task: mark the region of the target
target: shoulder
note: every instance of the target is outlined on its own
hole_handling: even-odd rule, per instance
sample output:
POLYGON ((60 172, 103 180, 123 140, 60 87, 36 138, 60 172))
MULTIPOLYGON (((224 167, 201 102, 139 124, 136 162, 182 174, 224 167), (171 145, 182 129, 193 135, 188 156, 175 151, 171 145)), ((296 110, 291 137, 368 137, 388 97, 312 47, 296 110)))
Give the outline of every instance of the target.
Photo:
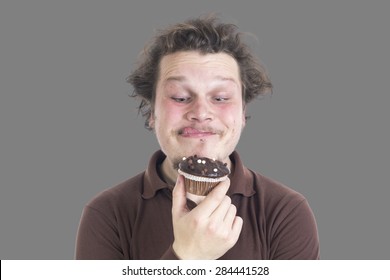
POLYGON ((252 177, 254 194, 250 197, 254 206, 262 231, 268 238, 270 248, 269 255, 269 259, 319 259, 319 245, 317 227, 314 215, 305 196, 292 188, 278 181, 265 176, 257 172, 249 170, 252 177))
POLYGON ((86 205, 88 208, 92 208, 98 211, 100 210, 103 211, 107 209, 111 209, 121 207, 124 205, 131 205, 135 203, 140 200, 143 188, 143 183, 145 171, 133 177, 126 180, 117 185, 106 189, 102 191, 93 197, 86 205))
POLYGON ((255 196, 259 199, 265 212, 269 214, 273 213, 274 214, 278 213, 279 217, 282 216, 286 216, 290 214, 303 205, 307 205, 307 201, 304 195, 300 193, 292 188, 278 181, 265 176, 259 173, 251 171, 253 175, 254 181, 255 196))
POLYGON ((300 201, 304 200, 305 198, 302 194, 290 187, 274 179, 265 176, 257 172, 251 171, 253 175, 254 179, 254 184, 255 190, 270 199, 274 199, 278 200, 285 199, 291 199, 295 200, 300 201))

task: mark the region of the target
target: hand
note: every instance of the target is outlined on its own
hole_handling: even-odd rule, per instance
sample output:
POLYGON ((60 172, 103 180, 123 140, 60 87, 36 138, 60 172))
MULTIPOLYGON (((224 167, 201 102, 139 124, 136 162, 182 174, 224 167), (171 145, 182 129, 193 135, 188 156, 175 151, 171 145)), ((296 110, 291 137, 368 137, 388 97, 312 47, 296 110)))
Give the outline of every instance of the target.
POLYGON ((186 205, 186 194, 183 177, 179 174, 173 193, 173 200, 172 211, 174 238, 173 249, 179 258, 184 259, 216 259, 220 257, 230 249, 237 241, 241 231, 243 222, 241 217, 236 216, 236 207, 231 203, 231 199, 226 194, 230 184, 230 180, 228 179, 218 184, 197 207, 189 211, 186 205))

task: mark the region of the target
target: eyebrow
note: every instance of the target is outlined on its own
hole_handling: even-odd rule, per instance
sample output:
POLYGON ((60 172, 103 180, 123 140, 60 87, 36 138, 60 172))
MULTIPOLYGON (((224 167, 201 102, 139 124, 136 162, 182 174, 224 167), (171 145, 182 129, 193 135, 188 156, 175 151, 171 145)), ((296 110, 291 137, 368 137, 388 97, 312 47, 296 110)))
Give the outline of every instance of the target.
POLYGON ((167 80, 166 78, 164 82, 173 81, 177 81, 181 82, 187 80, 186 77, 182 76, 171 76, 167 78, 167 80))
MULTIPOLYGON (((164 83, 171 81, 173 81, 184 82, 188 80, 187 77, 183 76, 170 76, 166 79, 165 79, 164 83)), ((230 81, 236 83, 238 86, 239 84, 234 78, 225 76, 217 75, 213 77, 215 80, 226 81, 230 81)))

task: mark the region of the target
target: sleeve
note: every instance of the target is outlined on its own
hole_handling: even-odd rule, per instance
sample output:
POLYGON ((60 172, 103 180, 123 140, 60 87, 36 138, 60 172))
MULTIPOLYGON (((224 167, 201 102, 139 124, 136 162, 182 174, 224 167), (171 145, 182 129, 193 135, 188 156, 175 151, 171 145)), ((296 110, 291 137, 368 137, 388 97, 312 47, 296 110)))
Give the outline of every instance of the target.
POLYGON ((316 260, 320 258, 319 240, 316 222, 314 215, 306 199, 304 199, 284 217, 276 229, 271 246, 271 259, 276 259, 285 260, 289 259, 302 260, 316 260))
POLYGON ((115 225, 107 216, 95 209, 89 206, 86 206, 83 211, 80 222, 77 235, 76 242, 75 259, 82 260, 82 259, 95 260, 124 259, 124 257, 120 244, 119 234, 115 225))

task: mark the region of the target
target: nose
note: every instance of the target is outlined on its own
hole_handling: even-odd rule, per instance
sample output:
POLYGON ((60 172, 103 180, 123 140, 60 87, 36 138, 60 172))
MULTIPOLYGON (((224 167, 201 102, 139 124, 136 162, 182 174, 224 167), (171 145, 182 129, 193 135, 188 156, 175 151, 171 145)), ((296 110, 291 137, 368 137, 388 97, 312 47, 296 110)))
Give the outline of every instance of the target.
POLYGON ((200 122, 209 121, 213 119, 213 115, 211 106, 205 98, 197 97, 196 99, 191 102, 189 110, 187 114, 187 116, 188 120, 193 121, 200 122))

